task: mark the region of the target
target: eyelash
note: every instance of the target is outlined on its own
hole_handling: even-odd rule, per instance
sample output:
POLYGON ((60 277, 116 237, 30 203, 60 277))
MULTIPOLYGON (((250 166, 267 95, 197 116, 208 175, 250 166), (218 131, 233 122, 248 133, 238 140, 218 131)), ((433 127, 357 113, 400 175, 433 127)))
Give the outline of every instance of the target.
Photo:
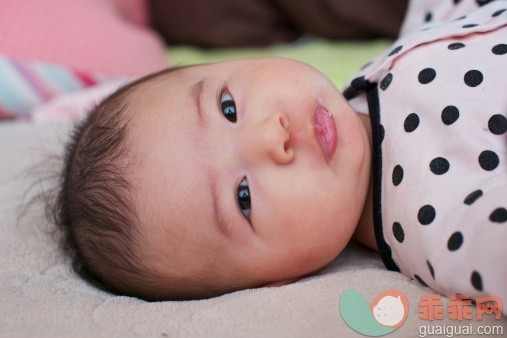
POLYGON ((229 92, 226 86, 223 86, 221 90, 220 89, 219 104, 220 108, 226 119, 233 123, 237 122, 237 111, 236 106, 231 94, 229 92), (228 96, 226 100, 224 100, 224 96, 228 96), (227 113, 226 111, 227 108, 227 113))
MULTIPOLYGON (((241 212, 246 219, 250 222, 251 204, 251 196, 248 184, 248 180, 245 176, 238 185, 236 192, 236 198, 238 206, 241 212)), ((219 105, 222 113, 227 120, 233 123, 237 122, 237 111, 236 106, 234 100, 232 96, 225 85, 220 91, 219 101, 219 105)))
POLYGON ((251 200, 250 196, 251 196, 246 177, 242 179, 242 180, 238 186, 237 191, 237 199, 240 210, 246 219, 250 221, 251 205, 251 200), (245 208, 246 210, 242 209, 245 208))

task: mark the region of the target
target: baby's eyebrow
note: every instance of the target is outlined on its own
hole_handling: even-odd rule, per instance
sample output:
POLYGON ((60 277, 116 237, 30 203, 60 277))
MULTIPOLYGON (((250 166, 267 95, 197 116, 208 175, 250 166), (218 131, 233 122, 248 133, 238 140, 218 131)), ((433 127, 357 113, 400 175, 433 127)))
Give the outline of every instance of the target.
POLYGON ((204 117, 203 117, 201 100, 203 91, 204 84, 205 80, 203 79, 191 86, 190 90, 192 98, 193 98, 197 108, 198 118, 198 126, 201 128, 203 125, 204 117))

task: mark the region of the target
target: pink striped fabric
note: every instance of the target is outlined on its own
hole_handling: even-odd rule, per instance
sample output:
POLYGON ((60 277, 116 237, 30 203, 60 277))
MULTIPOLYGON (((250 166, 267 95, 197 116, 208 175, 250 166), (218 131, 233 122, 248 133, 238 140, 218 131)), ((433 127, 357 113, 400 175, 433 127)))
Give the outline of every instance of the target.
POLYGON ((26 63, 23 63, 12 58, 11 63, 14 71, 18 73, 21 78, 25 81, 27 86, 31 88, 44 102, 56 94, 53 89, 49 86, 34 72, 30 69, 30 65, 26 63))
POLYGON ((112 80, 123 79, 123 77, 114 77, 108 76, 98 73, 87 73, 56 65, 35 61, 29 61, 11 58, 0 54, 0 120, 17 118, 24 119, 29 119, 31 113, 34 108, 59 95, 92 87, 99 83, 112 80))

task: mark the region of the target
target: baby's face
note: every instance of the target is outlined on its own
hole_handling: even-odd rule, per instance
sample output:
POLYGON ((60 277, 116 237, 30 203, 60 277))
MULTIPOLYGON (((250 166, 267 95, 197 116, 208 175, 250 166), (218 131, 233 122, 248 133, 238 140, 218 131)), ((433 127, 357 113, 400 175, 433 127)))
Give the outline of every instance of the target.
POLYGON ((229 280, 237 286, 248 287, 295 278, 318 270, 339 254, 351 237, 362 211, 369 182, 370 162, 370 147, 366 131, 357 115, 331 82, 316 69, 295 61, 283 59, 250 59, 190 67, 175 71, 143 85, 129 104, 136 112, 131 125, 131 137, 135 145, 136 170, 133 174, 141 229, 150 244, 147 257, 156 270, 229 280), (321 120, 331 119, 330 128, 336 128, 336 140, 331 132, 326 146, 320 144, 315 119, 317 114, 321 120))

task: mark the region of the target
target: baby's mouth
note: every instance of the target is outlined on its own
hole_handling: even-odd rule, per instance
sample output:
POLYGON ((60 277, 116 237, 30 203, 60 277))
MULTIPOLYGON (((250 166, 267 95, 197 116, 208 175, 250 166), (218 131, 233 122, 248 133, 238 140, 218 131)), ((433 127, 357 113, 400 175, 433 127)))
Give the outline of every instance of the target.
POLYGON ((337 131, 334 119, 331 113, 326 109, 322 106, 318 105, 314 114, 313 120, 313 124, 316 138, 324 153, 328 162, 332 158, 336 148, 337 142, 337 131))

